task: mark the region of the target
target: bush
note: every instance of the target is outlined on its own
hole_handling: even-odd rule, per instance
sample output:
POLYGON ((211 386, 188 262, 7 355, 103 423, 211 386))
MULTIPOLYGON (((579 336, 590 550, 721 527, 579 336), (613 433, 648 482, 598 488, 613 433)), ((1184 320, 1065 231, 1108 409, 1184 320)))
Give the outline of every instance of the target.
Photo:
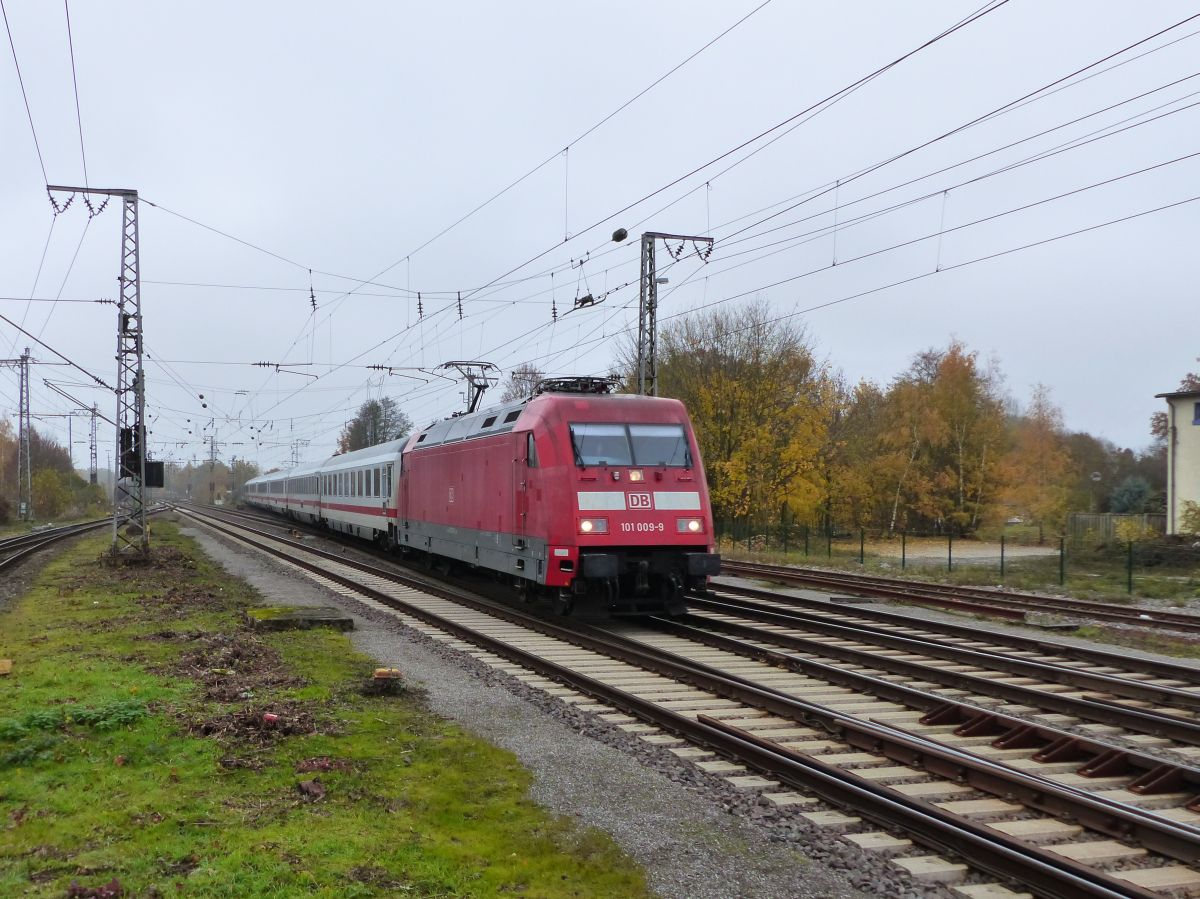
POLYGON ((1184 501, 1179 530, 1181 534, 1200 536, 1200 503, 1192 501, 1184 501))

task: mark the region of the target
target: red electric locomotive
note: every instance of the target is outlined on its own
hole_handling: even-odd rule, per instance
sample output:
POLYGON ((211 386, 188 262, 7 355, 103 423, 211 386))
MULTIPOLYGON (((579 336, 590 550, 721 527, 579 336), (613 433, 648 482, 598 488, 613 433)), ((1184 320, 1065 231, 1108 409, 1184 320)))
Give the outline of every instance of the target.
POLYGON ((419 551, 507 574, 523 593, 548 595, 564 615, 579 605, 610 612, 685 611, 685 594, 719 572, 720 557, 714 553, 711 509, 700 455, 685 408, 678 400, 604 393, 606 382, 598 379, 567 379, 544 383, 532 400, 460 416, 437 423, 410 438, 402 453, 396 520, 388 540, 405 552, 419 551))
POLYGON ((687 413, 678 400, 607 394, 611 381, 585 378, 545 381, 530 400, 439 421, 411 438, 333 457, 316 465, 264 475, 245 484, 246 502, 409 553, 452 559, 509 576, 524 596, 547 595, 564 615, 580 604, 609 612, 684 612, 686 593, 719 572, 719 557, 712 550, 712 519, 704 472, 687 413))

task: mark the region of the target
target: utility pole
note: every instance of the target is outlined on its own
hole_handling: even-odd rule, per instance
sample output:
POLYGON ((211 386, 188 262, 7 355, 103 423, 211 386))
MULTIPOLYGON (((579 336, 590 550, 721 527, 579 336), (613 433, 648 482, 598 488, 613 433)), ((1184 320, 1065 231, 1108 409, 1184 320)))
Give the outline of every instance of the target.
POLYGON ((706 261, 712 250, 713 237, 680 235, 658 232, 646 232, 642 234, 639 303, 639 319, 637 351, 637 389, 639 394, 658 396, 657 369, 657 291, 658 283, 655 256, 657 240, 663 240, 667 251, 676 260, 680 260, 689 242, 701 261, 706 261), (670 242, 679 241, 679 248, 671 250, 670 242), (702 253, 700 247, 703 243, 706 248, 702 253))
POLYGON ((19 508, 21 520, 33 521, 31 458, 31 432, 29 376, 30 351, 27 346, 19 361, 19 437, 18 452, 19 508))
POLYGON ((98 484, 98 420, 102 419, 110 424, 115 424, 112 420, 100 413, 97 405, 93 403, 89 409, 86 403, 78 399, 53 382, 47 379, 43 379, 43 384, 48 388, 81 407, 80 414, 90 415, 89 450, 89 483, 93 485, 98 484))
POLYGON ((216 448, 217 444, 216 437, 216 431, 209 437, 210 444, 209 467, 210 478, 209 485, 209 505, 215 505, 215 478, 216 448))
POLYGON ((18 518, 23 521, 32 521, 31 434, 30 398, 29 381, 29 366, 32 361, 28 346, 19 358, 0 360, 0 366, 15 367, 18 372, 19 391, 18 412, 18 443, 17 466, 18 501, 18 518))
POLYGON ((146 473, 145 385, 143 367, 143 323, 141 306, 137 191, 128 189, 104 189, 47 185, 47 191, 120 198, 122 205, 121 253, 117 325, 116 441, 117 445, 116 476, 114 483, 114 509, 111 552, 114 556, 131 555, 147 558, 149 554, 149 534, 147 529, 145 499, 146 473))
POLYGON ((98 419, 98 407, 93 403, 91 410, 89 444, 89 483, 95 486, 98 482, 97 447, 98 419))

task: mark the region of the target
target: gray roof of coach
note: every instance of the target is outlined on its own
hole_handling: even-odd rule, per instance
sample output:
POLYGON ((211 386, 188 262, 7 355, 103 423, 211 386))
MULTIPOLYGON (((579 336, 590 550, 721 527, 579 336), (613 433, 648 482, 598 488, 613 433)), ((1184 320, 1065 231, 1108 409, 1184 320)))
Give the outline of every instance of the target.
POLYGON ((397 440, 390 441, 347 453, 332 456, 318 463, 311 463, 291 469, 284 469, 247 480, 246 484, 303 476, 365 465, 375 461, 390 461, 397 457, 408 437, 397 440))

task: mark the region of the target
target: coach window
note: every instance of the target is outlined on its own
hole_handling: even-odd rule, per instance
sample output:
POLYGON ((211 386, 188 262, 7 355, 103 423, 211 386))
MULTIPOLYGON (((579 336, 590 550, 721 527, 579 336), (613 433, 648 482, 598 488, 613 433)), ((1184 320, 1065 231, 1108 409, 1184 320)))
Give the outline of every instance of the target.
POLYGON ((530 468, 538 468, 539 466, 537 451, 533 433, 529 432, 527 435, 527 463, 530 468))
POLYGON ((373 471, 374 489, 373 495, 378 498, 381 494, 381 473, 380 468, 376 467, 373 471))

